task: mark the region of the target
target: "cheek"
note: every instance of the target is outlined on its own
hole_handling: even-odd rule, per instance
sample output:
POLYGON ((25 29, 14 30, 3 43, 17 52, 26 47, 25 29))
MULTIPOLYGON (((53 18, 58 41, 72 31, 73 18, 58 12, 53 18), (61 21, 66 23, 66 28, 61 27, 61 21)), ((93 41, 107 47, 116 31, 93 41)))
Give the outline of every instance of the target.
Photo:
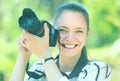
MULTIPOLYGON (((82 43, 85 43, 87 39, 87 35, 85 34, 75 34, 74 33, 73 38, 74 41, 78 41, 82 43)), ((66 40, 67 34, 60 34, 60 42, 62 42, 66 40)))
POLYGON ((78 40, 82 43, 85 43, 87 39, 87 35, 77 35, 76 38, 78 40))
POLYGON ((60 42, 65 39, 66 35, 60 33, 60 42))

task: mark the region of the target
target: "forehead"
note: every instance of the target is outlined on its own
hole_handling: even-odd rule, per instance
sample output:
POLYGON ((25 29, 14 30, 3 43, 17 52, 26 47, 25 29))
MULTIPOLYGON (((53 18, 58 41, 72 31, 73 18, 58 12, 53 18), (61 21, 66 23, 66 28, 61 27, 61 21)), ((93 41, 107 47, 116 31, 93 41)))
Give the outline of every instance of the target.
POLYGON ((74 11, 76 12, 72 11, 66 10, 62 12, 59 17, 58 20, 57 25, 58 23, 58 28, 59 26, 72 27, 87 27, 87 25, 84 15, 80 12, 78 12, 74 11))

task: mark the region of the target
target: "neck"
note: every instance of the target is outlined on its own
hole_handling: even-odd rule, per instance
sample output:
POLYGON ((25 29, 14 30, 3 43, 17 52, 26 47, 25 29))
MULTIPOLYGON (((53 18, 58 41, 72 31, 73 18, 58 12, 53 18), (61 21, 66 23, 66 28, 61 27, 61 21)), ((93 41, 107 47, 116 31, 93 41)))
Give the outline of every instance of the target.
POLYGON ((80 53, 79 56, 69 57, 65 56, 67 57, 63 56, 60 55, 59 62, 59 66, 61 71, 66 72, 71 72, 74 68, 78 61, 80 57, 80 53))

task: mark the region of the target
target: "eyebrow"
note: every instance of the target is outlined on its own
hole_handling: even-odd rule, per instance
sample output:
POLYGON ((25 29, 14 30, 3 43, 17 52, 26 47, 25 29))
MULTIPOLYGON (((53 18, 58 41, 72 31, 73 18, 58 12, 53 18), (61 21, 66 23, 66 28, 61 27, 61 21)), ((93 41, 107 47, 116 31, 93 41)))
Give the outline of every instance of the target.
POLYGON ((59 26, 58 29, 63 28, 67 29, 69 27, 63 26, 59 26))
MULTIPOLYGON (((59 26, 58 29, 63 28, 68 29, 68 27, 64 26, 59 26)), ((82 29, 84 30, 88 27, 85 28, 81 27, 78 27, 74 29, 82 29)))
POLYGON ((86 28, 80 27, 76 28, 77 29, 81 29, 86 30, 86 28))

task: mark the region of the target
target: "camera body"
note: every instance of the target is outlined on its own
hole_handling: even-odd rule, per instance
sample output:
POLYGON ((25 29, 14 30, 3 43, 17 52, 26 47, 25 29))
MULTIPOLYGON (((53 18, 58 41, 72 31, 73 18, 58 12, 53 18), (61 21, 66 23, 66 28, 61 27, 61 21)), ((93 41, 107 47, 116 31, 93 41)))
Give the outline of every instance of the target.
POLYGON ((60 34, 59 36, 59 31, 57 30, 48 22, 47 21, 38 19, 35 13, 29 8, 25 8, 23 11, 23 15, 19 18, 19 23, 20 27, 24 29, 24 30, 29 32, 30 33, 40 37, 44 36, 44 23, 47 23, 47 25, 49 29, 49 46, 52 47, 53 47, 57 44, 55 43, 59 40, 60 34))

